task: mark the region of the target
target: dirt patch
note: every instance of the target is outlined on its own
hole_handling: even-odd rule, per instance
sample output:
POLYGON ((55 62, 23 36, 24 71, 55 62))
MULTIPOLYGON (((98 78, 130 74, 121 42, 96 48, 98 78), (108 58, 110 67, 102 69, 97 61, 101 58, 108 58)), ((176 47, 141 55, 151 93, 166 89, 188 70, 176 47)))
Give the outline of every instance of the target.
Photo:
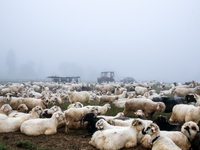
MULTIPOLYGON (((16 150, 27 149, 25 148, 20 148, 16 146, 16 142, 20 141, 21 140, 27 140, 31 142, 39 147, 44 147, 55 150, 96 150, 96 148, 88 144, 91 138, 91 137, 82 138, 82 135, 86 135, 88 131, 84 130, 71 130, 71 132, 68 136, 65 132, 65 128, 63 127, 58 129, 57 134, 53 135, 47 135, 49 136, 44 135, 36 136, 37 137, 32 136, 28 136, 21 133, 20 131, 11 133, 0 133, 0 140, 4 145, 9 146, 12 150, 16 150)), ((135 148, 123 149, 126 150, 141 150, 141 148, 139 147, 135 148)), ((144 150, 143 147, 142 150, 144 150)))

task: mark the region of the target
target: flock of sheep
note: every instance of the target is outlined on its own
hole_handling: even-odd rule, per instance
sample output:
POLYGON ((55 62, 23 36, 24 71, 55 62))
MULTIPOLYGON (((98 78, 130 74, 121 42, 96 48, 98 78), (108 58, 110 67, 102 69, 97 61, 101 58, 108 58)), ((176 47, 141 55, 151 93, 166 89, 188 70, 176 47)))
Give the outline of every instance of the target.
POLYGON ((186 150, 190 149, 195 150, 200 150, 200 136, 198 124, 200 120, 200 82, 191 81, 184 84, 179 83, 167 84, 161 82, 151 81, 149 82, 141 82, 127 83, 115 82, 98 84, 96 83, 81 83, 77 84, 71 83, 63 83, 45 82, 9 83, 0 85, 0 133, 21 131, 21 133, 31 136, 37 136, 42 134, 49 135, 57 133, 57 128, 65 126, 65 130, 66 134, 70 134, 70 130, 77 130, 81 128, 87 129, 88 134, 82 137, 91 136, 90 144, 98 149, 107 150, 114 150, 124 148, 144 149, 161 150, 186 150), (105 116, 106 112, 112 108, 110 104, 114 104, 115 107, 124 108, 124 112, 120 112, 115 116, 105 116), (157 111, 159 112, 172 113, 169 122, 165 116, 160 115, 153 121, 152 116, 157 111), (71 103, 64 111, 59 106, 67 102, 71 103), (126 117, 130 112, 134 112, 134 118, 126 117), (89 105, 91 101, 95 101, 98 105, 93 106, 89 105), (157 94, 155 88, 163 89, 157 94), (106 102, 103 106, 99 105, 106 102), (52 107, 48 108, 50 104, 52 107))

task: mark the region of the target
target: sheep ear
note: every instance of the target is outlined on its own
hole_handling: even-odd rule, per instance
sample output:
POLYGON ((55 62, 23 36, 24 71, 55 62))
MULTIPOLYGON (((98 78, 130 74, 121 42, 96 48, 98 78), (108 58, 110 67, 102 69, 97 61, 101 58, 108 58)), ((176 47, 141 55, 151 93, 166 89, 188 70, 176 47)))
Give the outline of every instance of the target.
POLYGON ((2 107, 1 110, 4 110, 4 107, 2 107))
POLYGON ((137 120, 133 120, 132 125, 135 126, 137 122, 137 120))
POLYGON ((138 113, 135 112, 134 114, 136 115, 138 113))
POLYGON ((157 111, 159 108, 159 102, 157 105, 157 111))

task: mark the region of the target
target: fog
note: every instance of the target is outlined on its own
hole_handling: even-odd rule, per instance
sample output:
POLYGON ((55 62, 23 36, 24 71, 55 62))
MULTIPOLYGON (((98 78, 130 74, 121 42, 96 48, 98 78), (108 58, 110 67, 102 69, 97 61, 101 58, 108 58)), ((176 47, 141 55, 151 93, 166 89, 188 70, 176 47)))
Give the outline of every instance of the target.
POLYGON ((5 0, 0 0, 0 80, 8 79, 46 79, 47 76, 57 75, 58 76, 81 76, 82 81, 95 81, 102 71, 114 71, 116 80, 122 77, 130 76, 139 81, 154 80, 168 82, 200 81, 200 70, 198 65, 200 64, 200 1, 168 0, 161 1, 157 0, 152 1, 146 0, 141 1, 131 0, 103 0, 99 1, 89 0, 80 1, 76 0, 61 0, 57 1, 53 0, 19 0, 15 1, 5 0))

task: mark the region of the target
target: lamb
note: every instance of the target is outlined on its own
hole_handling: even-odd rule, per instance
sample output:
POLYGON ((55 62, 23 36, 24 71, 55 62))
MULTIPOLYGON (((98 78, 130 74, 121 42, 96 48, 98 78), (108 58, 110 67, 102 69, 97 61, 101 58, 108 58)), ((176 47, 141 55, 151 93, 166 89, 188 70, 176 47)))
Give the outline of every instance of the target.
POLYGON ((42 134, 49 135, 56 134, 57 132, 57 127, 59 123, 60 122, 64 120, 65 120, 64 114, 62 112, 58 111, 57 113, 56 111, 50 119, 34 119, 28 120, 23 123, 20 128, 21 133, 25 134, 29 136, 37 136, 42 134))
POLYGON ((198 86, 194 88, 174 88, 173 92, 172 93, 177 97, 183 97, 188 94, 196 94, 200 95, 200 86, 198 86))
POLYGON ((151 118, 154 113, 154 112, 159 111, 164 112, 166 107, 164 103, 162 102, 154 102, 148 99, 130 99, 132 100, 128 100, 125 104, 125 107, 123 112, 126 116, 128 113, 128 112, 133 111, 142 110, 144 113, 146 118, 151 118))
POLYGON ((152 150, 162 150, 160 149, 167 150, 181 150, 170 138, 162 136, 161 134, 160 136, 160 131, 158 126, 156 124, 152 123, 151 125, 146 128, 146 129, 141 132, 144 134, 149 134, 151 136, 152 150))
POLYGON ((89 100, 90 96, 89 92, 85 91, 81 91, 83 92, 72 92, 68 93, 69 95, 69 99, 70 103, 80 102, 83 103, 84 102, 88 105, 90 102, 90 98, 89 100))
POLYGON ((100 104, 104 102, 107 102, 112 103, 116 100, 118 100, 118 96, 110 96, 104 95, 102 96, 101 96, 100 100, 100 104))
POLYGON ((178 104, 180 105, 175 105, 173 108, 171 118, 170 116, 169 122, 171 123, 175 122, 176 123, 183 123, 191 121, 193 121, 198 124, 198 123, 200 120, 200 107, 196 107, 192 105, 178 104))
POLYGON ((151 91, 151 87, 146 87, 148 88, 142 87, 137 86, 136 88, 135 86, 135 92, 138 96, 139 95, 143 96, 144 94, 145 93, 149 91, 150 89, 151 91))
POLYGON ((157 124, 159 126, 160 130, 173 131, 181 131, 181 128, 182 124, 171 124, 168 122, 166 117, 161 115, 159 115, 153 122, 157 124))
POLYGON ((107 130, 98 131, 94 133, 89 143, 89 144, 94 146, 99 149, 110 150, 114 150, 124 148, 122 147, 128 148, 133 147, 137 145, 137 136, 140 131, 145 127, 145 124, 139 119, 137 119, 133 121, 129 127, 125 127, 120 129, 119 128, 107 130))
POLYGON ((81 124, 82 119, 87 113, 95 111, 96 114, 97 112, 97 110, 92 109, 94 110, 88 109, 87 107, 83 107, 81 108, 73 108, 67 109, 65 112, 64 110, 66 121, 65 131, 68 135, 69 133, 69 125, 73 122, 79 122, 80 120, 80 126, 81 124))

